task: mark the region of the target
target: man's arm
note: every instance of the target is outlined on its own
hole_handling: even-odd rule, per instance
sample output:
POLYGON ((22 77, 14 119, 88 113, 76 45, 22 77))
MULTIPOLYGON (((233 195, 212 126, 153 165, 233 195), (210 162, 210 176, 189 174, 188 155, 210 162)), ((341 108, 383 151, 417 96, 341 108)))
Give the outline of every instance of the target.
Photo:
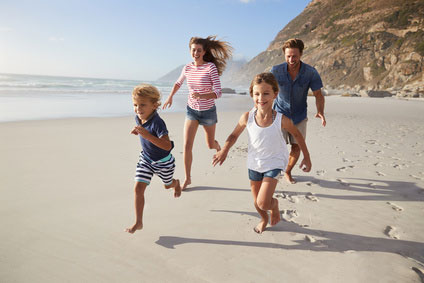
POLYGON ((321 91, 321 89, 317 89, 319 90, 313 91, 313 95, 315 96, 316 102, 317 114, 314 116, 317 118, 321 118, 322 124, 322 126, 326 126, 326 120, 324 115, 324 111, 325 99, 321 91))

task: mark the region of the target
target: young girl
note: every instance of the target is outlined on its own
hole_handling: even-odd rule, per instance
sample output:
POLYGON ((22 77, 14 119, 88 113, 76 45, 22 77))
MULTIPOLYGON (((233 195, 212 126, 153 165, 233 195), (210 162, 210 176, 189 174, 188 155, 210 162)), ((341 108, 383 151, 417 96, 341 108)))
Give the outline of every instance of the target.
POLYGON ((173 97, 186 79, 189 90, 186 119, 184 129, 184 147, 183 152, 185 175, 185 180, 182 189, 184 190, 187 186, 191 184, 191 169, 193 157, 192 152, 193 145, 196 133, 199 125, 203 126, 206 136, 206 142, 209 149, 220 150, 220 145, 215 139, 215 132, 217 120, 217 114, 215 104, 215 99, 221 97, 221 86, 219 77, 225 69, 226 61, 231 56, 232 48, 225 42, 217 40, 215 36, 210 36, 205 39, 204 38, 192 37, 189 43, 189 46, 193 62, 186 65, 183 69, 179 78, 175 84, 163 106, 163 110, 172 105, 173 97))
POLYGON ((229 151, 245 128, 248 130, 248 171, 255 207, 261 217, 261 221, 254 229, 255 232, 262 233, 265 229, 269 220, 268 211, 270 209, 270 224, 275 226, 280 220, 280 213, 277 199, 273 198, 274 191, 278 182, 276 178, 287 165, 288 161, 288 150, 282 133, 282 129, 286 130, 296 138, 303 153, 304 158, 300 165, 304 172, 309 172, 311 169, 311 163, 308 150, 303 137, 290 119, 272 109, 273 103, 278 94, 278 84, 274 76, 270 73, 261 73, 254 78, 250 86, 250 94, 253 99, 254 107, 250 112, 246 112, 241 116, 237 125, 233 131, 227 139, 223 149, 214 155, 213 160, 213 166, 217 164, 221 165, 225 160, 229 151))
POLYGON ((145 200, 144 195, 145 190, 154 174, 160 177, 166 189, 174 188, 174 197, 179 197, 181 194, 181 188, 178 179, 173 179, 173 175, 175 167, 175 160, 171 153, 170 153, 174 145, 168 136, 168 132, 165 124, 156 111, 160 104, 160 94, 157 88, 151 85, 146 84, 142 84, 135 87, 132 93, 132 98, 136 115, 135 118, 137 124, 130 133, 140 137, 142 148, 137 166, 135 180, 135 200, 136 222, 132 227, 126 229, 127 232, 132 233, 143 228, 143 224, 142 219, 145 200))

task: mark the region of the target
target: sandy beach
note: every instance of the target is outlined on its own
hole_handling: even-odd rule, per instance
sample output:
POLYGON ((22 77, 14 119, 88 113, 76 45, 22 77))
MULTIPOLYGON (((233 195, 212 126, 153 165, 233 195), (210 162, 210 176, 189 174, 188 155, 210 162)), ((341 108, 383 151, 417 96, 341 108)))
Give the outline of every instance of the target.
MULTIPOLYGON (((0 282, 423 282, 424 256, 424 102, 379 98, 326 97, 327 127, 323 128, 315 117, 315 100, 309 100, 309 121, 306 141, 312 158, 312 171, 307 174, 296 168, 292 173, 299 183, 291 185, 280 179, 275 195, 279 201, 282 221, 259 235, 251 230, 260 220, 254 208, 246 170, 247 136, 244 132, 222 166, 211 167, 213 151, 206 149, 203 130, 198 130, 194 150, 192 185, 179 199, 174 199, 172 192, 164 189, 159 178, 155 177, 147 190, 143 229, 132 235, 123 231, 134 222, 133 178, 140 147, 138 138, 130 134, 134 121, 133 117, 65 119, 0 123, 0 218, 2 225, 0 236, 0 282)), ((218 102, 217 138, 222 145, 237 122, 243 110, 249 110, 252 104, 248 96, 218 102)), ((183 180, 184 175, 182 158, 184 113, 160 112, 175 143, 174 154, 177 166, 175 177, 183 180)))

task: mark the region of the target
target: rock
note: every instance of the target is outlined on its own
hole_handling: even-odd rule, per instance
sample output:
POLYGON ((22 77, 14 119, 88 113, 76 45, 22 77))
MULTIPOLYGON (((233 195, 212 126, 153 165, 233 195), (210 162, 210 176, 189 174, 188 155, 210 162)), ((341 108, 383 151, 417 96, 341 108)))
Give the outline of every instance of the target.
POLYGON ((223 93, 227 93, 234 94, 237 92, 233 89, 229 88, 222 88, 221 91, 223 93))

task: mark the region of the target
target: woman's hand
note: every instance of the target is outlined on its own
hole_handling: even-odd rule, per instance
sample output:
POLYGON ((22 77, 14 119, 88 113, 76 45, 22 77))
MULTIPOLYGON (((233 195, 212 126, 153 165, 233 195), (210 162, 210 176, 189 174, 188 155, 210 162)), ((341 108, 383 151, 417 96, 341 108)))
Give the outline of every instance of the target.
POLYGON ((168 96, 168 97, 162 107, 162 109, 166 109, 167 107, 170 108, 172 106, 173 98, 172 96, 168 96))

